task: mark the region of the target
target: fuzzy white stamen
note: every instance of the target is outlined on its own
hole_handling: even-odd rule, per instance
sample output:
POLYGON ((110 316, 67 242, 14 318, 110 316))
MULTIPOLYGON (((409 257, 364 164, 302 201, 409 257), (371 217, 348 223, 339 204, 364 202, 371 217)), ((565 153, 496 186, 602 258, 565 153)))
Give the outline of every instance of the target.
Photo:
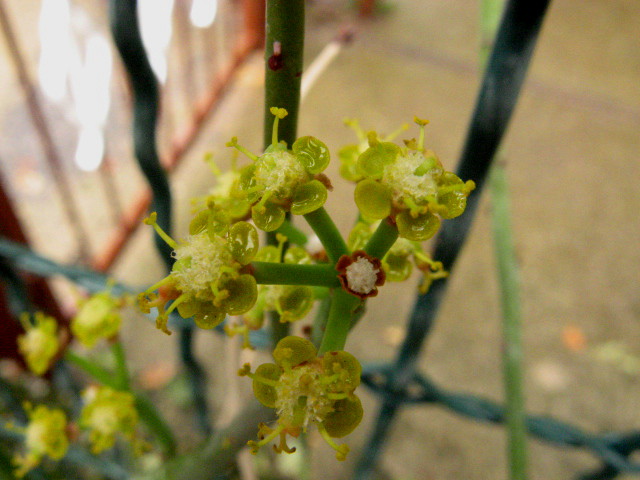
POLYGON ((407 155, 398 157, 396 161, 386 166, 383 175, 382 182, 390 186, 393 192, 395 202, 404 196, 408 196, 417 199, 423 199, 437 194, 437 185, 432 175, 428 171, 423 175, 415 175, 415 171, 426 161, 425 156, 420 152, 409 152, 407 155))
POLYGON ((182 268, 172 272, 179 290, 202 300, 207 300, 212 296, 210 284, 220 278, 222 265, 233 265, 233 259, 227 247, 224 239, 216 237, 214 242, 205 231, 199 234, 190 236, 175 249, 174 254, 177 261, 184 260, 188 262, 182 268))
POLYGON ((354 292, 367 295, 375 288, 379 270, 365 257, 359 257, 353 263, 346 267, 346 278, 348 286, 354 292))
POLYGON ((289 197, 293 194, 293 190, 300 184, 308 180, 308 175, 304 167, 296 157, 287 151, 277 151, 269 153, 263 155, 256 165, 255 176, 257 183, 264 186, 266 191, 272 191, 276 195, 282 197, 289 197))

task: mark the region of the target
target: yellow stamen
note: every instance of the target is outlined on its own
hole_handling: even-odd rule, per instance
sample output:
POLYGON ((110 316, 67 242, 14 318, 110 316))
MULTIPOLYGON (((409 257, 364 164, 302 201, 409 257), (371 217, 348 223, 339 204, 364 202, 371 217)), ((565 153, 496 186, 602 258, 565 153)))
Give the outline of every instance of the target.
POLYGON ((157 223, 157 212, 152 212, 144 221, 145 224, 153 226, 154 229, 157 233, 169 246, 175 250, 178 245, 157 223))
POLYGON ((336 458, 340 461, 345 461, 346 457, 349 452, 349 448, 346 444, 338 445, 330 436, 322 424, 318 424, 318 429, 320 433, 324 439, 330 446, 336 450, 336 458))

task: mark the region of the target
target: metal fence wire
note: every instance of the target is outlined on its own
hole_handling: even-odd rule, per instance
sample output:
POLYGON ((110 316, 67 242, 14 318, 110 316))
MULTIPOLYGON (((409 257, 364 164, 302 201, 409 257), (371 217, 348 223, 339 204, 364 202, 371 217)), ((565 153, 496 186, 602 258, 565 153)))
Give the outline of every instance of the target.
MULTIPOLYGON (((436 280, 427 293, 418 297, 408 323, 405 337, 394 362, 364 366, 362 378, 364 384, 379 396, 381 404, 374 426, 355 471, 355 479, 362 480, 373 478, 376 464, 397 414, 401 408, 436 404, 471 419, 499 424, 505 421, 505 409, 497 403, 472 395, 447 390, 439 387, 416 369, 417 362, 447 288, 447 278, 436 280)), ((481 190, 491 163, 514 110, 549 1, 510 0, 507 4, 483 80, 457 173, 461 178, 472 179, 481 190)), ((154 207, 158 213, 158 221, 169 231, 171 214, 170 191, 155 149, 155 118, 158 106, 157 90, 143 50, 136 24, 136 0, 111 0, 111 25, 116 44, 123 59, 134 91, 134 138, 136 155, 154 193, 154 207)), ((585 448, 601 460, 601 467, 577 477, 583 480, 615 479, 619 474, 640 473, 640 464, 628 458, 640 447, 640 431, 596 435, 588 433, 570 424, 547 417, 530 415, 525 420, 530 434, 555 446, 585 448)), ((9 241, 0 239, 0 254, 13 268, 46 277, 61 274, 94 292, 105 287, 106 277, 89 269, 59 265, 9 241)), ((469 198, 466 214, 453 222, 445 222, 435 244, 434 255, 448 270, 452 269, 468 233, 478 204, 479 191, 469 198)), ((183 322, 179 342, 182 361, 192 375, 194 389, 203 384, 202 370, 195 361, 192 350, 193 338, 197 332, 183 322)), ((194 391, 201 401, 199 412, 201 425, 208 425, 208 414, 202 391, 194 391)), ((170 269, 170 255, 162 250, 162 255, 170 269)), ((126 287, 117 284, 115 291, 125 291, 126 287)), ((7 275, 5 281, 12 282, 12 275, 7 275)))

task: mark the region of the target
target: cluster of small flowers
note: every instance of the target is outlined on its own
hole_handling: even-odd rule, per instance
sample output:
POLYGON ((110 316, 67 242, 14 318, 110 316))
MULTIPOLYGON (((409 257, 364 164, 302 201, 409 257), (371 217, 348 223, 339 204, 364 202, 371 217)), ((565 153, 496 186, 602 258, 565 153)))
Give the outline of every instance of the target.
MULTIPOLYGON (((104 387, 91 386, 83 392, 84 404, 77 423, 81 430, 87 432, 93 453, 98 453, 113 446, 117 438, 121 437, 132 443, 137 452, 145 445, 137 433, 138 418, 133 394, 104 387)), ((44 405, 32 406, 26 402, 25 407, 29 422, 24 426, 11 425, 13 430, 24 435, 23 451, 14 456, 13 461, 16 466, 15 475, 20 478, 42 462, 45 457, 58 460, 64 457, 71 441, 77 440, 76 424, 68 421, 65 412, 59 408, 50 408, 44 405)), ((87 299, 80 300, 78 313, 71 320, 71 331, 81 344, 88 348, 93 348, 100 339, 110 340, 117 336, 122 320, 121 308, 128 302, 125 298, 114 297, 109 290, 97 293, 87 299)), ((41 312, 36 312, 31 320, 28 314, 22 314, 21 321, 26 333, 18 337, 18 347, 29 369, 36 375, 45 375, 60 354, 63 347, 62 334, 56 319, 41 312)))
POLYGON ((311 342, 300 337, 288 336, 279 341, 273 352, 274 363, 267 363, 260 365, 253 374, 248 363, 238 372, 242 376, 249 376, 253 381, 253 391, 256 398, 265 406, 276 409, 278 416, 277 426, 273 428, 260 424, 258 436, 261 440, 248 442, 254 453, 262 446, 279 436, 279 444, 273 446, 276 452, 292 453, 295 449, 287 446, 286 435, 297 437, 313 422, 325 440, 336 452, 337 460, 344 460, 349 450, 346 444, 339 445, 332 439, 344 437, 353 431, 361 421, 363 414, 361 403, 354 391, 360 383, 361 367, 357 359, 352 355, 344 351, 332 351, 320 356, 311 342))
MULTIPOLYGON (((257 230, 279 232, 288 214, 308 215, 322 208, 332 184, 323 173, 331 159, 326 145, 315 137, 306 136, 297 139, 290 148, 278 138, 278 124, 288 113, 282 108, 271 108, 274 119, 271 145, 260 155, 255 155, 240 145, 235 137, 226 145, 247 156, 252 163, 238 168, 235 157, 231 171, 224 173, 208 158, 219 183, 208 195, 195 201, 196 209, 187 237, 177 242, 159 227, 154 213, 146 220, 173 250, 174 264, 168 276, 140 294, 138 304, 145 313, 157 307, 157 327, 169 335, 168 317, 174 310, 203 329, 217 327, 229 315, 237 318, 224 326, 228 335, 243 334, 245 347, 250 347, 249 332, 263 327, 265 312, 276 311, 283 323, 301 320, 311 309, 315 300, 314 291, 309 285, 257 285, 252 262, 304 265, 327 261, 326 257, 312 257, 302 246, 290 246, 285 250, 286 237, 277 232, 278 244, 260 247, 257 230)), ((376 295, 386 279, 399 282, 408 279, 415 267, 422 272, 421 292, 425 292, 433 280, 447 276, 441 263, 431 259, 420 243, 436 234, 442 219, 453 218, 463 213, 474 182, 464 182, 453 173, 445 170, 437 156, 424 147, 424 128, 427 122, 416 118, 420 131, 419 139, 406 141, 402 148, 390 141, 407 126, 381 140, 374 132, 365 134, 354 121, 347 122, 356 129, 360 143, 340 149, 341 175, 356 183, 354 197, 361 216, 348 238, 349 255, 343 255, 335 264, 336 276, 346 291, 362 299, 376 295), (379 220, 397 226, 399 237, 382 258, 373 258, 364 251, 379 220)), ((275 363, 261 365, 253 374, 247 365, 239 372, 252 378, 255 396, 265 405, 276 409, 279 417, 276 428, 260 425, 260 441, 251 443, 254 450, 280 435, 276 451, 292 452, 286 442, 286 434, 297 437, 312 422, 343 460, 349 448, 332 440, 350 433, 361 420, 362 408, 354 391, 360 380, 360 366, 355 358, 343 351, 329 352, 319 357, 311 342, 298 337, 285 337, 273 352, 275 363)))
POLYGON ((364 141, 365 135, 356 122, 350 120, 349 124, 355 128, 360 140, 360 144, 347 146, 340 151, 341 173, 345 179, 356 182, 355 201, 364 219, 370 221, 374 221, 389 218, 396 222, 400 237, 413 241, 423 241, 433 237, 440 227, 441 219, 452 219, 462 214, 466 207, 466 199, 475 186, 473 181, 464 182, 452 172, 445 170, 441 162, 435 153, 424 146, 424 128, 428 121, 416 118, 413 119, 420 128, 419 140, 405 140, 405 145, 401 147, 390 141, 399 131, 382 140, 372 131, 366 135, 367 142, 364 141))

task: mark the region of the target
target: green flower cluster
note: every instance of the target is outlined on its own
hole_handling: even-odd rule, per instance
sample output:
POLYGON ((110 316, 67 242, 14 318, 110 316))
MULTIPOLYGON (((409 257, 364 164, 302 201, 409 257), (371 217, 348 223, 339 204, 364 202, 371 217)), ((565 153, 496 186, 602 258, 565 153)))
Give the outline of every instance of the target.
POLYGON ((32 469, 38 466, 46 456, 54 460, 59 460, 64 457, 68 449, 69 441, 67 434, 67 420, 63 411, 59 409, 50 409, 44 405, 40 405, 34 408, 27 403, 25 409, 29 420, 26 427, 10 427, 25 436, 24 447, 24 453, 13 456, 13 463, 17 467, 14 473, 17 478, 22 478, 32 469))
POLYGON ((20 320, 26 334, 18 336, 18 348, 30 370, 37 375, 42 375, 47 371, 53 359, 60 349, 60 342, 58 338, 58 326, 55 319, 41 312, 35 312, 32 322, 29 318, 29 314, 25 313, 21 315, 20 320))
POLYGON ((279 436, 279 445, 274 446, 276 452, 292 453, 296 450, 287 446, 286 435, 297 437, 308 428, 309 423, 314 423, 326 442, 335 449, 338 460, 344 460, 349 451, 347 444, 338 445, 333 439, 344 437, 353 431, 361 421, 363 414, 361 403, 354 391, 360 383, 361 367, 357 359, 345 351, 332 351, 320 356, 311 342, 300 337, 288 336, 279 341, 273 352, 274 363, 266 363, 259 366, 254 373, 251 373, 249 364, 245 364, 238 374, 252 378, 254 395, 265 406, 276 409, 278 416, 277 425, 272 428, 263 423, 259 427, 259 441, 250 441, 249 445, 254 453, 262 446, 279 436))
POLYGON ((145 445, 143 441, 138 438, 137 429, 139 419, 133 394, 125 391, 119 391, 106 387, 91 387, 82 394, 86 402, 82 410, 79 422, 81 428, 88 430, 89 434, 89 440, 92 446, 92 452, 96 454, 113 447, 119 436, 132 443, 136 451, 140 451, 145 445))
POLYGON ((404 148, 388 141, 380 140, 373 131, 368 136, 369 147, 359 155, 355 164, 355 175, 351 175, 347 178, 356 180, 355 201, 363 217, 372 221, 391 217, 396 223, 400 236, 409 240, 422 241, 431 238, 438 230, 442 219, 450 219, 461 215, 466 207, 466 199, 475 186, 472 181, 464 182, 452 172, 446 171, 433 151, 424 148, 424 128, 428 121, 414 118, 420 129, 419 141, 406 141, 404 148))
POLYGON ((307 136, 298 138, 289 150, 286 144, 278 140, 278 123, 288 114, 285 109, 275 107, 270 109, 274 117, 272 144, 258 157, 240 146, 235 137, 226 145, 237 148, 254 162, 240 170, 239 188, 251 205, 251 216, 256 226, 267 232, 276 230, 283 224, 287 211, 300 216, 310 213, 323 206, 328 196, 327 187, 329 183, 325 176, 320 173, 329 165, 330 155, 327 146, 315 137, 307 136))
POLYGON ((100 339, 109 339, 114 337, 118 334, 122 321, 121 309, 126 301, 122 298, 114 297, 108 289, 107 291, 99 292, 86 299, 79 300, 79 309, 76 315, 71 319, 71 331, 81 344, 88 348, 92 348, 100 339))
POLYGON ((173 249, 173 255, 176 260, 169 275, 139 295, 139 306, 146 314, 155 306, 159 312, 156 322, 158 328, 168 334, 172 333, 167 328, 168 315, 176 309, 183 318, 192 318, 200 328, 210 329, 221 323, 227 314, 238 315, 247 312, 255 304, 257 296, 257 285, 254 277, 242 269, 255 257, 259 247, 257 230, 251 224, 241 221, 230 225, 221 209, 215 204, 211 203, 206 210, 195 216, 190 225, 189 234, 182 242, 176 242, 157 225, 155 212, 144 222, 153 226, 158 233, 173 249), (172 300, 171 305, 165 309, 165 305, 172 300))

